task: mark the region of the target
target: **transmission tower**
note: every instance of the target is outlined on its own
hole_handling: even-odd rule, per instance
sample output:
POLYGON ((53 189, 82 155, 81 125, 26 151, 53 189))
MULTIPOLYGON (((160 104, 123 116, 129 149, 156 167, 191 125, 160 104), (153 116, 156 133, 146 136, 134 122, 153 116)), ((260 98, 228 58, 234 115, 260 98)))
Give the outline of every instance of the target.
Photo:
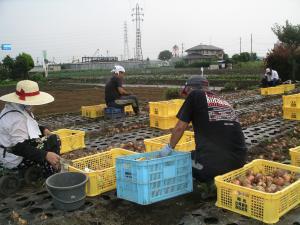
POLYGON ((138 3, 137 3, 135 8, 132 9, 133 13, 132 14, 133 18, 132 22, 133 20, 136 24, 136 46, 135 51, 136 59, 139 60, 143 60, 142 50, 141 43, 141 32, 140 25, 141 21, 143 21, 142 17, 145 15, 141 12, 144 10, 140 7, 138 3))
POLYGON ((179 49, 178 45, 174 45, 172 49, 174 51, 172 53, 174 58, 178 58, 179 56, 179 49))
POLYGON ((123 53, 124 60, 128 60, 130 58, 129 53, 128 38, 127 22, 125 20, 124 25, 124 55, 123 53))

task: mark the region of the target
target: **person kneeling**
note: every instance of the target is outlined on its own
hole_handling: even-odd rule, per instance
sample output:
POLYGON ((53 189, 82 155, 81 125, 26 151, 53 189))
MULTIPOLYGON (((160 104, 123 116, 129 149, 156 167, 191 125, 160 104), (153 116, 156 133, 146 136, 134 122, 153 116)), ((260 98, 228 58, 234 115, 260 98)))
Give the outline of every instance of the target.
POLYGON ((32 106, 46 104, 55 100, 50 94, 39 91, 38 83, 28 80, 24 80, 19 82, 18 83, 15 92, 0 97, 0 100, 6 102, 5 106, 0 115, 0 161, 4 167, 9 169, 16 168, 22 165, 26 165, 30 166, 35 164, 42 166, 46 177, 58 171, 60 164, 60 141, 57 135, 52 134, 47 128, 38 125, 32 112, 32 106))

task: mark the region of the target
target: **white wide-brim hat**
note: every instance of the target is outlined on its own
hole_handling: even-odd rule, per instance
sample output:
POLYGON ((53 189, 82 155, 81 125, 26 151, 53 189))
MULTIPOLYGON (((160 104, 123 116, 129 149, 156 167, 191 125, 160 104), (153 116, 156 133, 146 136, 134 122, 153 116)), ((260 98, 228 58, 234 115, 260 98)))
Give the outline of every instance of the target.
POLYGON ((48 93, 39 91, 39 87, 37 83, 33 81, 29 80, 22 80, 17 83, 16 90, 15 92, 8 94, 5 95, 0 97, 0 100, 7 102, 18 103, 18 104, 29 105, 41 105, 49 103, 54 101, 54 97, 49 94, 48 93))

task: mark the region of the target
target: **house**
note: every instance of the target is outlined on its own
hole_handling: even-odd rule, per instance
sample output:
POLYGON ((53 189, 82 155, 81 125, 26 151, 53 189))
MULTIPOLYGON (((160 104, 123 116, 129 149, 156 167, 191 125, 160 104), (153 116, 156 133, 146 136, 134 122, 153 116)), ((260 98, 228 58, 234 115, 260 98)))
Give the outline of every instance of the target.
POLYGON ((189 64, 197 62, 206 61, 215 61, 222 60, 223 58, 224 53, 223 49, 212 45, 205 45, 202 44, 198 45, 186 50, 187 54, 184 58, 184 61, 189 64))

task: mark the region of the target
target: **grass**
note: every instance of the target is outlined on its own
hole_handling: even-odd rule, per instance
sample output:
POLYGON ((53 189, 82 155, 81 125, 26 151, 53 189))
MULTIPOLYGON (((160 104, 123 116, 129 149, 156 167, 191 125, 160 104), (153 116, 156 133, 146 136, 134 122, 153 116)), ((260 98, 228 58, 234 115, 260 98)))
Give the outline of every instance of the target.
POLYGON ((1 87, 10 86, 16 85, 18 81, 12 80, 0 80, 0 85, 1 87))

